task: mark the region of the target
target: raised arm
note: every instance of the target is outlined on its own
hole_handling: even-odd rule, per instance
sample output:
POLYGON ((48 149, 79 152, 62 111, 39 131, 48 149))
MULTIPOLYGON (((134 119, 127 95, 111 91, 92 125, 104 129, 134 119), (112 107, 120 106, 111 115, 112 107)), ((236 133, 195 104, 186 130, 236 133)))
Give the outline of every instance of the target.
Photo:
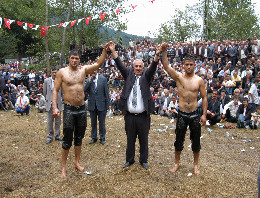
POLYGON ((97 61, 97 62, 91 65, 85 65, 82 67, 86 70, 85 71, 86 76, 87 74, 91 74, 95 71, 97 70, 104 64, 107 54, 108 47, 111 42, 112 44, 112 41, 111 41, 105 45, 101 55, 97 61))
POLYGON ((168 44, 164 43, 162 45, 162 56, 163 64, 164 68, 166 71, 171 77, 174 81, 177 81, 178 77, 179 79, 180 74, 174 69, 169 66, 169 61, 168 61, 166 49, 167 49, 167 45, 168 44))
POLYGON ((201 79, 200 78, 199 89, 202 100, 202 104, 203 114, 201 117, 200 121, 203 127, 206 123, 207 119, 206 120, 207 110, 208 104, 206 90, 205 84, 203 80, 201 79))
POLYGON ((54 82, 54 85, 52 97, 52 101, 53 115, 54 117, 58 117, 60 116, 60 112, 57 106, 58 94, 59 91, 61 87, 62 81, 62 71, 60 71, 62 70, 58 71, 54 82))

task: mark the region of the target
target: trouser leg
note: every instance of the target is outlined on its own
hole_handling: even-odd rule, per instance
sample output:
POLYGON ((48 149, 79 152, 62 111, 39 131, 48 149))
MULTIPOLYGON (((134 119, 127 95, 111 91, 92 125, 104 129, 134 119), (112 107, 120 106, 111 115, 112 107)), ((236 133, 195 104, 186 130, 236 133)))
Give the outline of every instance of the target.
POLYGON ((96 140, 98 139, 97 134, 97 109, 93 110, 95 111, 90 111, 91 123, 91 138, 96 140))
POLYGON ((135 117, 131 115, 125 115, 125 127, 127 138, 126 158, 126 161, 132 163, 136 160, 134 160, 135 154, 135 145, 137 134, 136 126, 135 121, 135 117))
POLYGON ((53 111, 52 106, 49 111, 47 113, 47 141, 49 140, 53 140, 54 133, 53 126, 54 117, 53 116, 53 111))
POLYGON ((106 130, 105 125, 106 111, 98 111, 99 128, 99 132, 100 138, 101 141, 105 141, 106 130))

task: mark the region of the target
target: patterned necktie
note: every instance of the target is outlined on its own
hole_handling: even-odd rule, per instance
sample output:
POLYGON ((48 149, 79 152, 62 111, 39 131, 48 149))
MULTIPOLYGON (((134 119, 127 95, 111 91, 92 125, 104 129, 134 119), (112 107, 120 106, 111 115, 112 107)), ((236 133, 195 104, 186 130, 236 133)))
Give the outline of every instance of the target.
POLYGON ((136 77, 135 84, 134 82, 133 89, 133 95, 132 104, 135 109, 137 105, 137 81, 139 77, 136 77))

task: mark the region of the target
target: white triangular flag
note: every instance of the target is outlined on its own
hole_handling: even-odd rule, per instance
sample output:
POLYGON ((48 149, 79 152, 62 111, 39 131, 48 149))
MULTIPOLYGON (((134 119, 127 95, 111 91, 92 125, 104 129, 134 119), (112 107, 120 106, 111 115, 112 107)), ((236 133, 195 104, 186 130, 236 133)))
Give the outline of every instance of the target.
POLYGON ((27 23, 24 23, 23 29, 24 28, 26 31, 27 29, 27 23))
POLYGON ((10 24, 11 24, 16 21, 14 20, 10 20, 10 24))
POLYGON ((63 22, 65 23, 61 26, 65 27, 71 22, 63 22))
POLYGON ((78 19, 77 26, 82 20, 84 19, 78 19))
POLYGON ((41 26, 37 25, 33 28, 31 29, 36 30, 41 26))
POLYGON ((2 25, 2 17, 0 17, 0 29, 2 25))

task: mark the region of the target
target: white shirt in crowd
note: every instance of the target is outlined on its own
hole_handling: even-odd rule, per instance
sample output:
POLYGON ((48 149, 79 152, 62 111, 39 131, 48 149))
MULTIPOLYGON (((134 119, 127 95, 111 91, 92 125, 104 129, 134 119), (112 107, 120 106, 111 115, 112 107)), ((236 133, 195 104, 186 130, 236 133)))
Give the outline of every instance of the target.
POLYGON ((223 113, 225 115, 228 108, 230 110, 230 114, 232 117, 236 117, 236 113, 238 109, 238 108, 241 103, 239 100, 237 105, 235 105, 234 101, 230 101, 229 103, 224 106, 223 113))
POLYGON ((253 101, 251 95, 249 98, 249 103, 253 103, 257 104, 258 106, 259 102, 259 97, 257 89, 257 86, 254 84, 252 84, 248 93, 252 94, 254 98, 254 103, 253 101))
POLYGON ((22 106, 23 106, 27 103, 28 103, 29 100, 27 96, 24 95, 23 97, 21 96, 18 97, 16 101, 15 107, 22 106))

